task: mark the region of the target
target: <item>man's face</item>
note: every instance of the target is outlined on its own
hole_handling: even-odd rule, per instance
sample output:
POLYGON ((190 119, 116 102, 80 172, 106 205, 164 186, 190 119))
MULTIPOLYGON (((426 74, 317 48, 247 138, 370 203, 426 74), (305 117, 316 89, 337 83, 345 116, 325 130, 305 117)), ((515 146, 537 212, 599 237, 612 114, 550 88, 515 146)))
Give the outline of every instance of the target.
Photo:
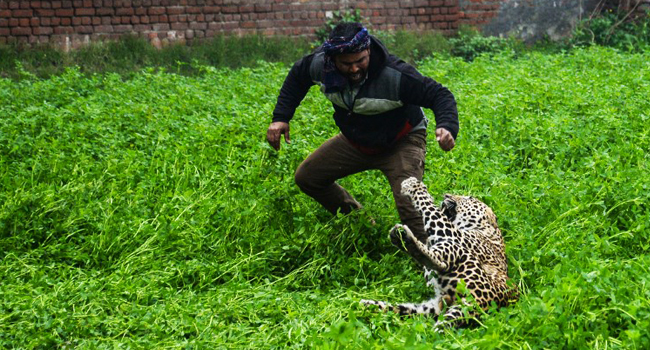
POLYGON ((348 79, 350 83, 355 84, 361 82, 366 76, 369 64, 370 50, 367 49, 358 53, 340 54, 333 57, 337 70, 348 79))

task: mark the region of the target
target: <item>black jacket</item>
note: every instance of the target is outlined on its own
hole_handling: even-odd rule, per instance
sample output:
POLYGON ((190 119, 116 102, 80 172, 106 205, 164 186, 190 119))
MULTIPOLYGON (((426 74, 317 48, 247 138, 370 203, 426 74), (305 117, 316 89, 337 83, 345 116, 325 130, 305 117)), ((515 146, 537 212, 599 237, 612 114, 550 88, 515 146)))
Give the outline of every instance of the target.
MULTIPOLYGON (((435 81, 420 74, 415 68, 389 53, 380 41, 372 37, 371 49, 367 80, 361 87, 351 108, 345 104, 340 91, 323 94, 333 103, 335 121, 344 136, 352 142, 362 147, 382 149, 391 146, 405 129, 405 125, 416 126, 425 118, 421 107, 430 108, 434 113, 437 128, 446 128, 456 139, 459 129, 458 114, 455 99, 449 90, 435 81)), ((321 80, 324 63, 324 52, 316 52, 304 57, 293 65, 281 89, 273 115, 273 121, 289 122, 311 86, 317 84, 321 85, 321 91, 325 91, 321 80)))

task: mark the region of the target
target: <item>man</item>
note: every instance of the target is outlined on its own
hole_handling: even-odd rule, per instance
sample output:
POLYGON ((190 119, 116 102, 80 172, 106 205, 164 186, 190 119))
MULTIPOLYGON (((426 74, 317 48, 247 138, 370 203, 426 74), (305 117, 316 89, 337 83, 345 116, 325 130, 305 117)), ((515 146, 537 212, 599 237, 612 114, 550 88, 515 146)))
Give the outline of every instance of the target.
POLYGON ((424 242, 426 238, 422 219, 408 199, 400 193, 402 181, 412 176, 422 180, 426 149, 426 133, 427 121, 421 107, 433 110, 436 123, 436 139, 443 150, 448 151, 454 147, 459 125, 455 99, 449 90, 433 80, 420 74, 416 69, 394 56, 359 23, 342 23, 335 27, 327 40, 318 51, 304 57, 293 65, 282 86, 267 134, 267 139, 271 146, 279 151, 281 135, 290 143, 289 123, 299 105, 312 85, 319 84, 323 93, 333 104, 335 121, 341 133, 328 140, 302 162, 296 171, 295 180, 300 189, 332 213, 347 213, 362 207, 350 194, 334 181, 346 176, 370 169, 380 169, 387 178, 391 187, 401 221, 409 227, 417 238, 424 242))

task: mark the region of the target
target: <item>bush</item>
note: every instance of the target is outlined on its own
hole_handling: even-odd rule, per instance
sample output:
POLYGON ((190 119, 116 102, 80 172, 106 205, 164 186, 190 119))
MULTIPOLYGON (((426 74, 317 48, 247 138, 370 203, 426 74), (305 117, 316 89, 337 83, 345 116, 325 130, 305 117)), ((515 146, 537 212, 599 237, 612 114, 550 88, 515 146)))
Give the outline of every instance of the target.
POLYGON ((357 9, 353 11, 334 11, 332 17, 327 19, 323 26, 315 31, 315 34, 318 40, 315 46, 318 46, 326 40, 327 40, 331 32, 339 23, 350 22, 369 23, 369 21, 364 19, 360 14, 360 10, 357 9))
POLYGON ((613 47, 632 52, 646 50, 650 42, 650 14, 640 18, 631 19, 627 13, 611 10, 607 10, 595 17, 584 20, 577 26, 569 42, 572 46, 576 47, 587 46, 597 44, 597 45, 613 47))
POLYGON ((458 31, 458 36, 449 40, 449 43, 451 47, 451 55, 461 57, 467 61, 472 61, 478 56, 482 54, 492 54, 513 49, 515 45, 514 40, 495 37, 490 37, 482 36, 477 30, 467 27, 463 27, 458 31))

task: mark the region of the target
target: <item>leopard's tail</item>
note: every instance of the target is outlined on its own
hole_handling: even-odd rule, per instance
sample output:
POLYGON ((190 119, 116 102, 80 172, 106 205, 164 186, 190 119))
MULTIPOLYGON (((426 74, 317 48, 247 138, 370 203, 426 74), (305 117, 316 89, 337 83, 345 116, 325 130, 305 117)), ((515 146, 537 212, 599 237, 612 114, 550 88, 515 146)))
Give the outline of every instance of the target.
POLYGON ((429 314, 437 316, 438 314, 439 316, 442 306, 439 300, 434 299, 421 303, 416 304, 414 303, 405 303, 394 305, 381 301, 367 300, 360 300, 360 303, 367 306, 370 305, 376 305, 382 312, 391 311, 399 314, 400 315, 429 314))

